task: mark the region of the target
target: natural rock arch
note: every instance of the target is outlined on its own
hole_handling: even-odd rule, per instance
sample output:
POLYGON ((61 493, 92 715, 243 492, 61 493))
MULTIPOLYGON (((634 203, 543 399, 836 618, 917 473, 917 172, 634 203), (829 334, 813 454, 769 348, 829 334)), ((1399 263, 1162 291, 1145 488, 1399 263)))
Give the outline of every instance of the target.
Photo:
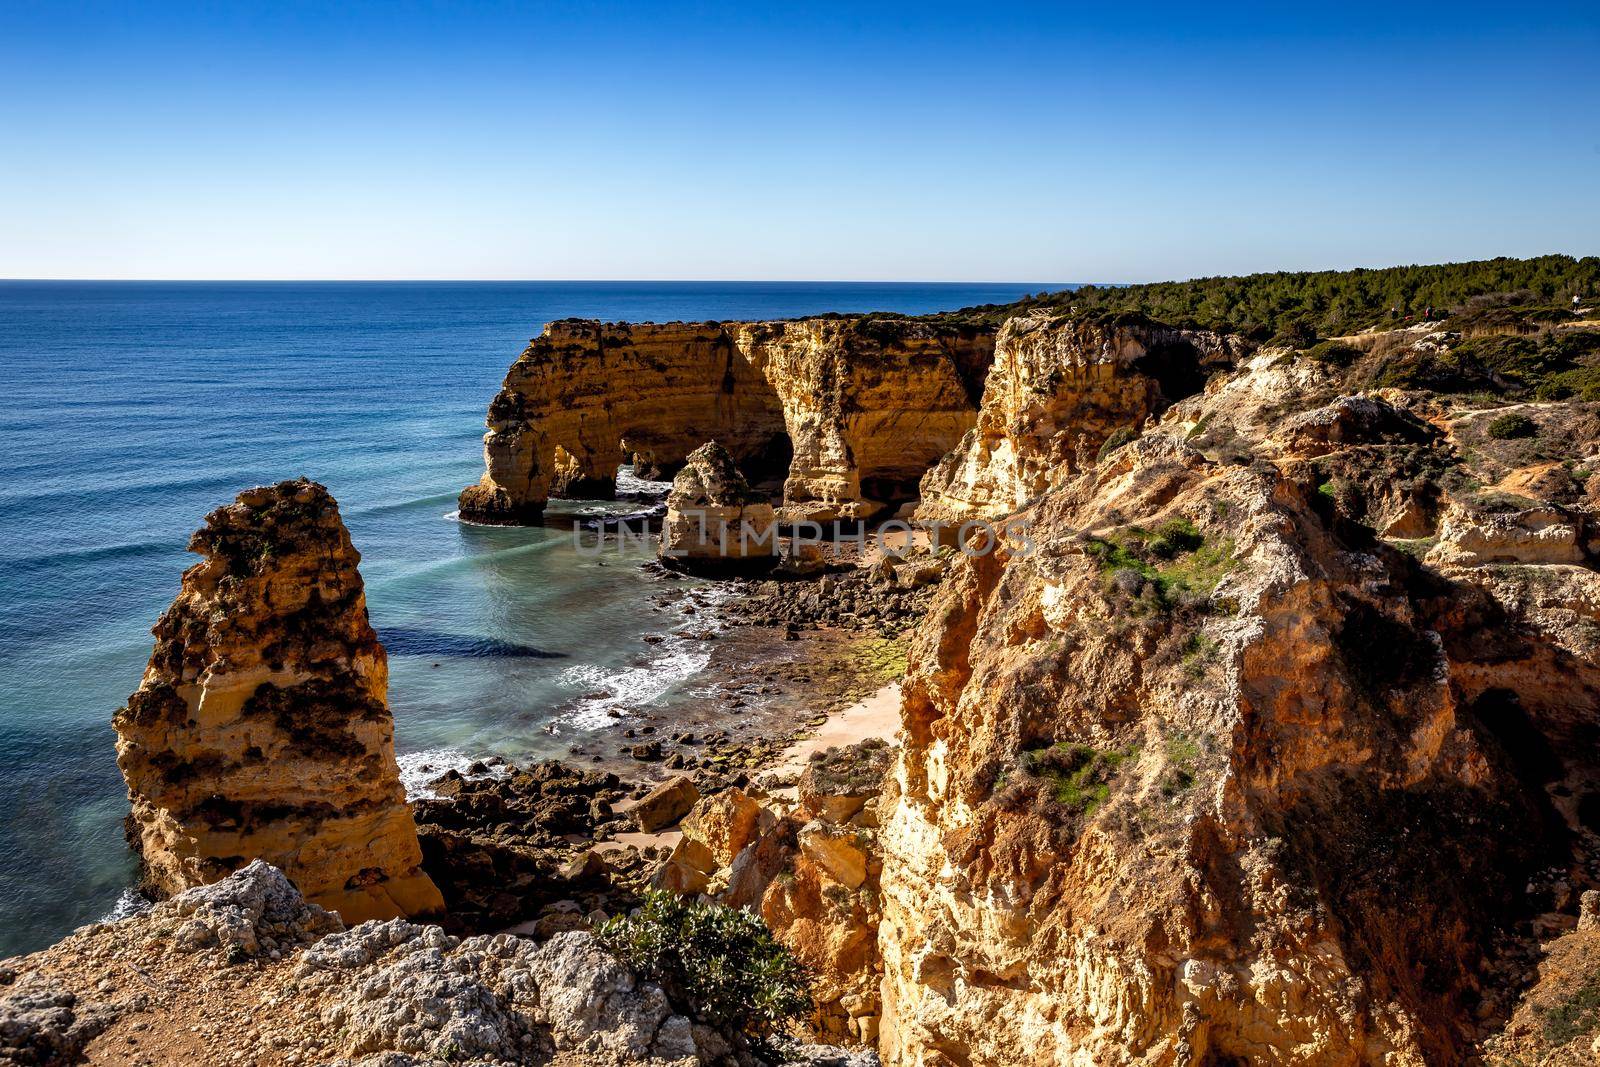
POLYGON ((977 414, 970 384, 992 358, 993 332, 897 319, 827 318, 778 322, 632 324, 569 319, 551 323, 514 364, 489 409, 483 478, 461 494, 461 515, 471 521, 507 524, 537 522, 549 497, 607 494, 621 465, 629 462, 658 477, 675 473, 689 453, 708 440, 719 440, 754 483, 784 469, 782 520, 867 518, 885 508, 874 492, 902 493, 973 425, 977 414))

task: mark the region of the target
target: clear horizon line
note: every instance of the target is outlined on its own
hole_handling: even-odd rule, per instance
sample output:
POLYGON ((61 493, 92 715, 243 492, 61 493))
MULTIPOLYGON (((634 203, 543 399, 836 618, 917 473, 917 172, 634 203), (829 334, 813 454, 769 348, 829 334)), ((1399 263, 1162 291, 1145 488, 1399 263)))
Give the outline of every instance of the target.
MULTIPOLYGON (((71 283, 232 284, 549 284, 758 284, 866 285, 879 284, 904 285, 1042 285, 1075 286, 1092 283, 1079 282, 1043 281, 1037 279, 931 279, 907 278, 881 279, 813 278, 542 278, 501 277, 470 278, 376 277, 344 278, 332 277, 257 278, 103 277, 72 276, 68 277, 0 277, 0 284, 71 283)), ((1125 282, 1095 282, 1094 284, 1138 284, 1125 282)))

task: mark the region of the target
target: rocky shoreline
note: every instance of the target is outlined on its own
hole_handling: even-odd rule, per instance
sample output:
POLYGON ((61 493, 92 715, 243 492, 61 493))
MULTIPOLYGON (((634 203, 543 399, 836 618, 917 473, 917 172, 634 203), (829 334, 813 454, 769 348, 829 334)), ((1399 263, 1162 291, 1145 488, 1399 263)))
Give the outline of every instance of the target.
MULTIPOLYGON (((831 715, 863 699, 904 675, 911 630, 933 595, 948 566, 948 553, 937 555, 924 548, 908 549, 904 559, 870 555, 857 543, 828 550, 829 565, 813 573, 755 578, 723 578, 710 585, 686 581, 683 575, 651 561, 640 565, 661 580, 641 609, 683 621, 683 634, 645 641, 686 640, 706 643, 710 657, 695 679, 693 701, 678 700, 670 709, 646 706, 605 712, 619 727, 572 743, 560 759, 573 765, 609 772, 636 783, 655 782, 670 774, 685 773, 703 781, 743 784, 831 715)), ((505 754, 486 751, 474 754, 481 775, 505 754)))
MULTIPOLYGON (((904 629, 930 597, 944 569, 928 552, 865 569, 847 562, 834 573, 803 578, 729 581, 733 594, 712 604, 695 587, 655 594, 651 606, 717 621, 717 642, 708 665, 704 714, 694 717, 645 709, 628 716, 609 750, 591 752, 597 745, 574 745, 569 758, 519 766, 494 755, 429 781, 429 795, 411 802, 428 869, 445 895, 451 928, 481 932, 525 924, 538 931, 589 926, 585 917, 627 906, 668 852, 671 841, 640 825, 635 807, 666 783, 683 782, 700 798, 731 790, 792 790, 798 772, 770 773, 780 763, 796 764, 795 751, 839 714, 900 680, 910 635, 904 629), (593 848, 623 839, 600 854, 593 848)), ((882 740, 892 740, 894 726, 882 723, 882 740)))

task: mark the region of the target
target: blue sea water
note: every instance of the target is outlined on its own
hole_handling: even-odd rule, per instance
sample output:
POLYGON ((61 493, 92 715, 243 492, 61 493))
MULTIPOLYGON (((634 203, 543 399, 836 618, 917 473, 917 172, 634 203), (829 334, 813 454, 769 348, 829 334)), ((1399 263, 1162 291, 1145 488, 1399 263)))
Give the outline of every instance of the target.
POLYGON ((249 486, 304 474, 330 486, 362 555, 371 616, 389 650, 397 745, 407 770, 480 754, 538 755, 557 751, 547 728, 561 715, 568 732, 606 728, 607 719, 572 712, 588 704, 624 708, 670 701, 704 663, 679 645, 640 661, 640 636, 667 623, 638 609, 651 590, 641 568, 585 558, 562 528, 490 529, 453 522, 455 493, 479 477, 484 410, 509 364, 546 320, 570 316, 649 321, 784 317, 827 311, 923 312, 1015 299, 1041 285, 765 283, 0 283, 0 956, 35 949, 112 910, 134 878, 134 863, 121 834, 126 798, 115 764, 110 716, 138 684, 151 647, 149 628, 177 591, 188 537, 206 513, 249 486))

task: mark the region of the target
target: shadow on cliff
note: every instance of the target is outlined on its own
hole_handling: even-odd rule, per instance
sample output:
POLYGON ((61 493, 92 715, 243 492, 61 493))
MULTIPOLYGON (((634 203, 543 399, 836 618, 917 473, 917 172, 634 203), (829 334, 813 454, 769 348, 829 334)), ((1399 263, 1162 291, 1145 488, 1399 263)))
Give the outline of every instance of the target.
POLYGON ((409 655, 478 658, 523 658, 552 659, 567 658, 567 654, 504 641, 493 638, 453 634, 410 628, 384 628, 378 635, 390 655, 409 655))

